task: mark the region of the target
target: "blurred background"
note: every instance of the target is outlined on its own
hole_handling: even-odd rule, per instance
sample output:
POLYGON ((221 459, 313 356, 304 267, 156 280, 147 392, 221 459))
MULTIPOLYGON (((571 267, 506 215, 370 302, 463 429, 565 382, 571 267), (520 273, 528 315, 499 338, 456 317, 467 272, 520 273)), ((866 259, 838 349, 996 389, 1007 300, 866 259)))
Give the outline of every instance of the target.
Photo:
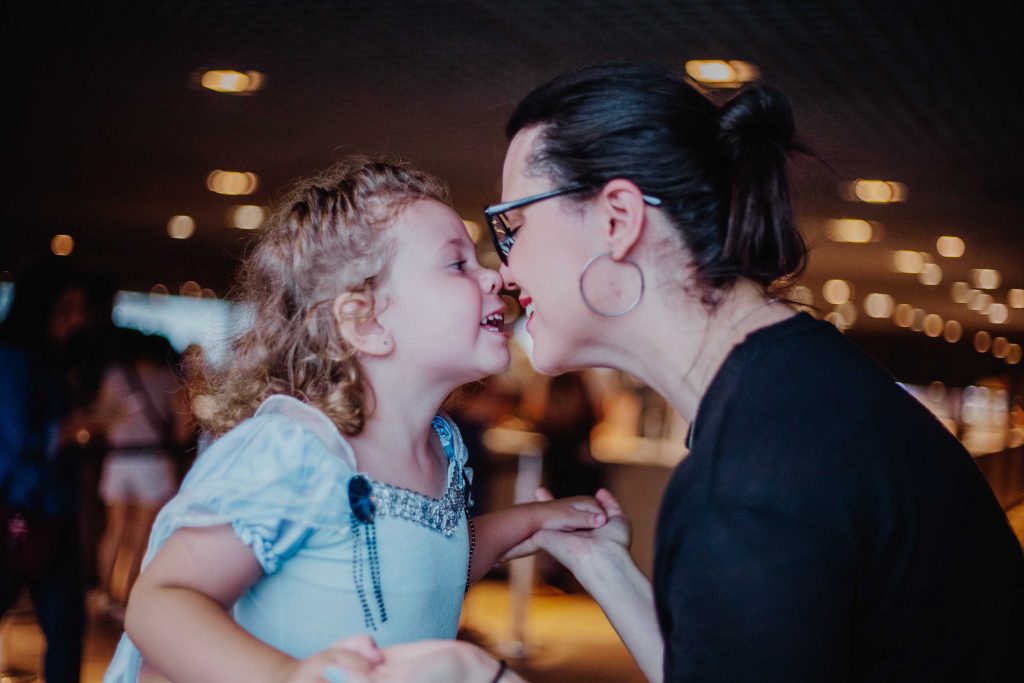
MULTIPOLYGON (((1020 4, 955 1, 851 1, 465 0, 84 2, 65 7, 9 0, 2 9, 4 63, 8 64, 0 253, 0 320, 28 267, 42 258, 61 259, 88 275, 98 339, 118 338, 122 329, 166 338, 170 365, 183 377, 200 352, 214 365, 223 361, 226 341, 247 319, 230 297, 233 273, 278 195, 290 182, 353 152, 406 157, 444 178, 486 265, 498 265, 482 228, 482 206, 499 200, 505 119, 520 96, 566 68, 612 60, 657 61, 725 100, 747 81, 779 86, 792 100, 799 135, 814 155, 794 157, 793 174, 798 222, 811 249, 809 269, 790 294, 804 310, 831 322, 865 348, 966 444, 1018 529, 1024 485, 1024 376, 1024 225, 1024 99, 1012 58, 1023 24, 1020 4)), ((649 390, 617 372, 592 371, 545 379, 529 365, 529 339, 517 329, 512 372, 469 387, 453 400, 452 411, 477 449, 480 509, 502 507, 543 479, 562 496, 609 485, 636 520, 636 560, 649 572, 656 503, 671 469, 685 453, 686 424, 649 390)), ((465 636, 521 656, 521 668, 540 680, 642 680, 612 632, 571 579, 540 557, 517 576, 500 573, 468 597, 465 636)), ((94 608, 86 674, 97 681, 116 629, 116 613, 94 608)), ((19 658, 39 657, 30 608, 6 619, 0 638, 19 658)), ((96 400, 112 344, 98 343, 80 372, 80 404, 96 400)), ((94 551, 108 519, 92 493, 83 502, 83 548, 94 551)), ((99 464, 89 462, 81 489, 94 492, 99 464)), ((84 431, 78 445, 87 453, 93 435, 84 431)), ((122 584, 132 572, 122 561, 122 584)))

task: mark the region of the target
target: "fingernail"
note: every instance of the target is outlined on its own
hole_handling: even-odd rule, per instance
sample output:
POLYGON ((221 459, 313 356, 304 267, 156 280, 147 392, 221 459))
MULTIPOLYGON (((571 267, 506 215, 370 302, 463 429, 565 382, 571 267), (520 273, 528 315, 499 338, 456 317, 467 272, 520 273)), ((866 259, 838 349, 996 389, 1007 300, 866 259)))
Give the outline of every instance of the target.
POLYGON ((322 672, 323 677, 327 679, 331 683, 345 683, 345 673, 338 667, 334 665, 328 665, 322 672))

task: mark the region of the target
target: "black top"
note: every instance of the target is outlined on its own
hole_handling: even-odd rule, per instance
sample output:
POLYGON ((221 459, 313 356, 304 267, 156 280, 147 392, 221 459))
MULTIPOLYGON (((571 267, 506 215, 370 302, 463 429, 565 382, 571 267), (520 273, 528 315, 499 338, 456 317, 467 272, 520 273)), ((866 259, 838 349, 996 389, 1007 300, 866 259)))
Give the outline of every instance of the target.
POLYGON ((753 333, 732 351, 702 399, 695 422, 692 452, 677 468, 666 490, 658 522, 654 583, 658 616, 665 643, 665 681, 1024 681, 1020 660, 1024 653, 1024 555, 988 485, 966 450, 924 407, 832 326, 802 314, 753 333))

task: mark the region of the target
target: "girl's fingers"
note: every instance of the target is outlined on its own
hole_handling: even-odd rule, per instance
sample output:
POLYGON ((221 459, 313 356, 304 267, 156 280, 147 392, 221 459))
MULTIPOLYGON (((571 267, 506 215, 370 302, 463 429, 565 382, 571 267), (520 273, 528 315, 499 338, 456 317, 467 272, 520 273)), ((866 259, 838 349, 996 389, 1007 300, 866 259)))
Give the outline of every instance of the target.
POLYGON ((601 488, 596 492, 595 497, 604 508, 609 517, 624 515, 621 506, 615 497, 606 488, 601 488))
POLYGON ((331 644, 330 649, 337 649, 354 652, 361 656, 369 662, 373 664, 380 664, 383 660, 383 655, 372 636, 363 634, 342 639, 331 644))

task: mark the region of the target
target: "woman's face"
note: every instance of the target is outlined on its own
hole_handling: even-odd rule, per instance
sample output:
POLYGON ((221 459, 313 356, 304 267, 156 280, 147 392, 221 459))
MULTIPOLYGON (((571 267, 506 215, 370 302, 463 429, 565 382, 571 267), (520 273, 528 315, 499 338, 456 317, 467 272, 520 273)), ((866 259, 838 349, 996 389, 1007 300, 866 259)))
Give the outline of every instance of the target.
MULTIPOLYGON (((555 374, 580 366, 580 351, 596 329, 594 317, 586 308, 579 293, 579 277, 585 263, 593 254, 601 252, 601 245, 595 241, 599 231, 587 229, 588 211, 564 196, 544 200, 507 213, 516 240, 501 271, 507 287, 517 290, 527 316, 526 328, 533 340, 533 363, 544 373, 555 374)), ((504 165, 502 201, 507 202, 555 189, 555 182, 542 175, 530 172, 528 162, 541 128, 533 127, 519 132, 511 142, 504 165)))

